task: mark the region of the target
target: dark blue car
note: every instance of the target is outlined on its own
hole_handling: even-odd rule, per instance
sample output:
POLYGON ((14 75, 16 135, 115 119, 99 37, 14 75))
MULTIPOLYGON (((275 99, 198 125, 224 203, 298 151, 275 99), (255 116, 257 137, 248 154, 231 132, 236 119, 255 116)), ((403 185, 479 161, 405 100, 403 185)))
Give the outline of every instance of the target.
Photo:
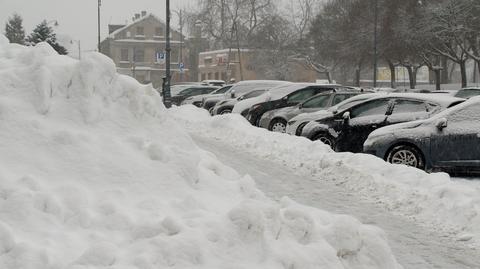
POLYGON ((438 114, 429 119, 388 126, 372 132, 364 144, 364 151, 377 156, 391 163, 407 165, 430 171, 442 171, 455 174, 478 174, 480 170, 480 97, 475 97, 457 106, 453 107, 438 114))

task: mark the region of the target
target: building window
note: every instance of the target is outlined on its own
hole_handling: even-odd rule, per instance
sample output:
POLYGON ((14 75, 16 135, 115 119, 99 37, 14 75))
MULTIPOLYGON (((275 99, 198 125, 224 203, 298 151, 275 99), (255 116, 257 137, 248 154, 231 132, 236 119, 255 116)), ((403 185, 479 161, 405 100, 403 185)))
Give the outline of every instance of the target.
POLYGON ((212 79, 212 73, 208 73, 207 79, 210 80, 212 79))
POLYGON ((145 51, 142 49, 135 49, 134 60, 134 62, 144 62, 145 60, 145 51))
POLYGON ((137 27, 136 30, 136 35, 138 35, 143 36, 144 34, 144 27, 137 27))
POLYGON ((203 73, 201 75, 201 81, 207 80, 206 79, 206 75, 207 74, 203 73))
POLYGON ((220 79, 219 74, 219 72, 216 72, 215 75, 215 80, 219 80, 220 79))
POLYGON ((156 27, 155 30, 155 36, 159 37, 163 37, 164 33, 163 35, 163 27, 156 27))
POLYGON ((210 57, 207 58, 207 56, 204 60, 205 65, 211 65, 213 62, 212 58, 210 57))
POLYGON ((227 80, 227 76, 226 72, 222 72, 221 76, 221 80, 226 81, 227 80))
POLYGON ((122 48, 121 51, 121 56, 120 61, 124 62, 128 62, 129 60, 129 49, 127 48, 122 48))

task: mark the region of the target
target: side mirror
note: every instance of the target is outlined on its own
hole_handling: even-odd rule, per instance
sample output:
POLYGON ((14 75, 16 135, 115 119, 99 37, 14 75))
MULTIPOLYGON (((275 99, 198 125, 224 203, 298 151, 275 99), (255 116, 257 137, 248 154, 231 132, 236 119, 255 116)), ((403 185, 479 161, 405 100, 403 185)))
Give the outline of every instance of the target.
POLYGON ((231 98, 235 98, 236 97, 235 92, 235 90, 232 90, 231 93, 231 98))
POLYGON ((350 112, 348 111, 343 114, 343 119, 346 121, 350 120, 350 112))
POLYGON ((435 125, 437 129, 441 131, 448 126, 447 122, 448 122, 446 118, 441 118, 438 120, 437 121, 435 125))
POLYGON ((299 109, 302 109, 303 107, 303 103, 300 103, 298 106, 299 109))

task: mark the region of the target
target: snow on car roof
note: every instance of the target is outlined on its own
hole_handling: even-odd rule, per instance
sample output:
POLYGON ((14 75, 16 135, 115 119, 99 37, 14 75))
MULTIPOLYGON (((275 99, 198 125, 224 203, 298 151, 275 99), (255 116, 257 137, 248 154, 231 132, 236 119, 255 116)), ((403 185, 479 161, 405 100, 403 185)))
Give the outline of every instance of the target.
MULTIPOLYGON (((416 93, 389 93, 388 96, 389 97, 407 98, 416 99, 432 102, 444 106, 448 106, 452 103, 460 101, 464 101, 466 99, 454 97, 446 94, 438 94, 416 93)), ((381 96, 380 98, 384 97, 385 96, 381 96)))
MULTIPOLYGON (((437 114, 431 118, 429 119, 432 120, 440 118, 445 117, 449 114, 455 111, 457 111, 473 104, 475 104, 480 105, 480 96, 476 96, 469 99, 462 103, 445 110, 437 114)), ((480 119, 480 115, 476 115, 479 117, 480 119)))

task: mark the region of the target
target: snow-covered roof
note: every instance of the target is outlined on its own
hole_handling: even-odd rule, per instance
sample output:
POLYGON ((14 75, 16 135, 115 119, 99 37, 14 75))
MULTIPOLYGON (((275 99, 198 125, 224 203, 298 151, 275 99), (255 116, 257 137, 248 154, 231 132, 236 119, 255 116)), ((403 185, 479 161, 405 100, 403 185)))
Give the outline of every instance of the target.
MULTIPOLYGON (((134 25, 142 22, 149 18, 153 18, 163 25, 166 25, 166 22, 156 16, 153 13, 149 13, 149 14, 142 17, 128 24, 123 27, 118 29, 111 33, 109 35, 110 38, 115 38, 115 36, 125 30, 134 25)), ((174 32, 179 32, 174 29, 171 30, 174 32)))

